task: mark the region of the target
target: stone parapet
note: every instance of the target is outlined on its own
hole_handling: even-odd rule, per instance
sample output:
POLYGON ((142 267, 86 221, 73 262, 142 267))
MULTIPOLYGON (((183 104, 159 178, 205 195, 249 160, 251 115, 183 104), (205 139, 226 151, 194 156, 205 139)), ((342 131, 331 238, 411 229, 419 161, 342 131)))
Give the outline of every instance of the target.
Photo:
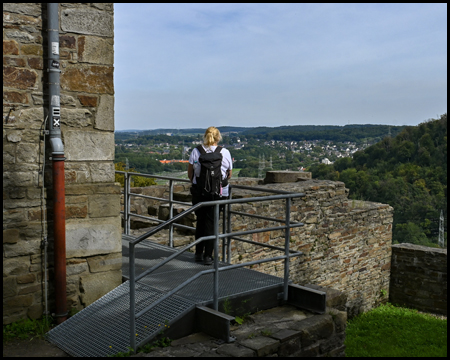
POLYGON ((404 243, 392 245, 392 260, 390 290, 390 301, 395 304, 415 308, 423 311, 447 315, 447 249, 434 248, 411 244, 404 243))
MULTIPOLYGON (((301 285, 310 284, 338 290, 346 295, 346 308, 350 317, 370 309, 381 302, 386 301, 389 290, 393 208, 387 205, 378 203, 348 200, 348 191, 344 183, 325 180, 306 180, 301 182, 262 184, 260 180, 249 178, 240 178, 230 183, 257 187, 262 191, 258 192, 233 188, 232 194, 233 198, 248 198, 270 194, 264 190, 274 189, 306 194, 303 198, 293 199, 290 210, 292 222, 304 222, 304 227, 291 228, 289 245, 292 250, 303 251, 303 256, 290 260, 290 277, 293 282, 301 285)), ((258 246, 233 240, 231 245, 232 263, 240 263, 282 255, 279 251, 271 250, 258 246)), ((283 219, 285 215, 284 200, 274 200, 267 202, 251 202, 232 205, 232 211, 283 219)), ((244 231, 264 227, 278 226, 279 223, 233 214, 231 219, 232 231, 244 231)), ((133 212, 158 218, 164 207, 154 200, 132 197, 131 208, 133 212)), ((260 243, 283 247, 285 242, 285 236, 282 230, 254 234, 246 238, 260 243)), ((284 261, 255 264, 252 269, 282 277, 284 273, 284 261)), ((168 198, 167 186, 153 186, 145 188, 133 188, 133 192, 154 196, 168 198)), ((189 184, 176 185, 176 190, 182 198, 188 195, 189 184)), ((140 227, 147 227, 151 224, 136 220, 136 224, 140 223, 140 227)), ((175 213, 184 210, 179 205, 175 205, 175 213)), ((189 223, 195 227, 195 217, 189 223)))

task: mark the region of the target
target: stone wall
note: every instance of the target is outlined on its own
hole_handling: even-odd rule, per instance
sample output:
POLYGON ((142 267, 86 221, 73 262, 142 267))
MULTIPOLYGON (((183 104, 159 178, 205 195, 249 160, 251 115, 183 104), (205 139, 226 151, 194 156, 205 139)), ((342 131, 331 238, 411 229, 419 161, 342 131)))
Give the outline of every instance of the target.
POLYGON ((230 335, 236 339, 233 343, 218 344, 217 340, 203 333, 196 333, 183 338, 174 340, 169 347, 154 349, 147 357, 215 357, 219 356, 236 357, 345 357, 345 332, 347 320, 347 314, 345 310, 345 295, 335 290, 316 287, 315 288, 327 292, 327 309, 325 314, 318 315, 287 305, 261 311, 248 316, 245 322, 238 326, 234 325, 230 327, 230 335))
POLYGON ((404 243, 392 245, 392 261, 390 291, 390 300, 392 303, 414 308, 427 312, 438 313, 447 315, 447 249, 434 248, 404 243))
MULTIPOLYGON (((83 308, 121 283, 121 244, 119 188, 114 181, 114 156, 113 3, 67 4, 59 4, 60 17, 61 129, 66 158, 65 165, 67 275, 68 308, 83 308)), ((3 8, 3 271, 4 324, 26 317, 37 318, 43 314, 43 271, 44 265, 43 229, 48 229, 49 309, 53 312, 52 190, 51 163, 48 159, 51 154, 48 135, 44 144, 41 129, 48 109, 47 60, 47 8, 45 3, 4 3, 3 8), (39 173, 44 160, 44 145, 46 162, 44 186, 44 201, 41 200, 42 177, 39 173), (49 222, 43 224, 43 210, 49 222)))
MULTIPOLYGON (((367 310, 388 299, 391 256, 392 222, 393 208, 385 204, 348 200, 348 191, 343 183, 323 180, 308 180, 299 182, 258 185, 259 179, 245 179, 231 180, 235 183, 253 186, 257 185, 262 189, 279 189, 294 192, 305 193, 306 197, 294 199, 291 205, 291 221, 299 221, 305 223, 303 227, 292 229, 290 240, 291 249, 303 251, 304 255, 299 258, 291 258, 290 271, 291 279, 298 284, 312 284, 343 291, 347 296, 347 307, 349 318, 367 310)), ((232 264, 281 255, 281 252, 269 250, 246 243, 232 241, 232 264)), ((269 203, 257 202, 233 205, 232 210, 271 217, 284 218, 285 210, 283 201, 273 201, 269 203)), ((277 226, 278 223, 236 215, 232 215, 232 231, 243 231, 262 227, 277 226)), ((250 239, 263 243, 284 247, 284 231, 278 231, 253 234, 250 239)), ((283 277, 284 266, 283 262, 256 264, 253 269, 283 277)), ((140 197, 132 207, 133 211, 144 214, 150 206, 153 212, 152 216, 157 216, 157 206, 140 197)), ((155 186, 131 191, 144 192, 148 195, 163 194, 163 187, 155 186)), ((243 190, 233 190, 233 198, 258 196, 262 194, 243 190)), ((187 196, 186 186, 179 188, 185 192, 177 196, 187 196)))

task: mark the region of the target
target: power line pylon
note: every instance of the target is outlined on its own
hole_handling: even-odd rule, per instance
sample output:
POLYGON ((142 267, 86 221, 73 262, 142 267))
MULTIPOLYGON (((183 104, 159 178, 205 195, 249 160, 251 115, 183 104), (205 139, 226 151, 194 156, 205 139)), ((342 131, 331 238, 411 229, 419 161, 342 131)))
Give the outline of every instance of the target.
POLYGON ((439 247, 444 248, 444 219, 443 212, 441 209, 441 212, 439 222, 439 237, 438 241, 439 247))

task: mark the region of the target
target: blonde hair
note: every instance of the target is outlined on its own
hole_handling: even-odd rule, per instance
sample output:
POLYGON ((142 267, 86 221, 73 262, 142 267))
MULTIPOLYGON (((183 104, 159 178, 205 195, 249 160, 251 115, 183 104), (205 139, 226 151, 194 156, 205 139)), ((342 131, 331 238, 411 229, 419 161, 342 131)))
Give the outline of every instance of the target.
POLYGON ((206 130, 204 135, 203 140, 204 145, 209 146, 210 146, 221 141, 222 139, 222 137, 219 130, 216 127, 212 126, 206 130))

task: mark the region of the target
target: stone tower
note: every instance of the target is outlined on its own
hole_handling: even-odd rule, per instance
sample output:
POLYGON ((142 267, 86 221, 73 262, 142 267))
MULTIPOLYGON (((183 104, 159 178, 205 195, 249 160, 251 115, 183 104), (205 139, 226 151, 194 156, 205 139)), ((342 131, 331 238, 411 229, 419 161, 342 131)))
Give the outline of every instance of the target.
MULTIPOLYGON (((114 182, 114 62, 113 3, 70 4, 59 4, 59 30, 61 131, 65 152, 66 251, 67 265, 67 309, 85 307, 121 283, 120 188, 114 182)), ((50 314, 54 303, 53 292, 52 184, 49 136, 44 141, 43 126, 48 106, 47 45, 47 19, 45 3, 4 3, 3 8, 3 254, 3 324, 27 317, 38 318, 44 313, 46 297, 50 314), (48 234, 47 261, 45 261, 44 238, 48 234), (48 297, 44 296, 46 267, 48 282, 48 297), (45 159, 44 179, 41 175, 45 159)))

